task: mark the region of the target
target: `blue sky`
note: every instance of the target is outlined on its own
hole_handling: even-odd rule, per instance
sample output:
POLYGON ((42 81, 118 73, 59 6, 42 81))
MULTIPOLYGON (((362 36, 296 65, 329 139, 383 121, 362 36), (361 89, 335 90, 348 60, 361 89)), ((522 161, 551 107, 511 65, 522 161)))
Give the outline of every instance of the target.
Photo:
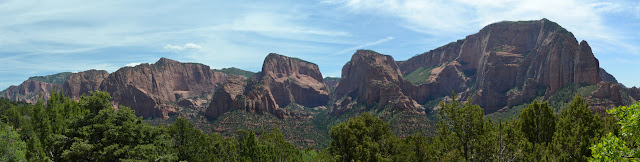
POLYGON ((342 67, 357 49, 370 49, 393 56, 397 60, 404 60, 474 33, 490 23, 506 20, 536 20, 547 18, 558 23, 575 34, 578 40, 588 41, 601 65, 626 86, 640 86, 640 67, 640 2, 619 0, 601 1, 579 0, 355 0, 285 1, 211 1, 118 0, 91 2, 79 0, 33 1, 17 0, 0 0, 0 89, 19 84, 31 76, 45 75, 68 71, 72 72, 93 69, 101 69, 113 72, 121 67, 141 63, 152 63, 163 57, 185 62, 199 62, 215 68, 236 67, 252 71, 259 71, 265 56, 272 52, 307 60, 318 64, 324 76, 340 76, 342 67))

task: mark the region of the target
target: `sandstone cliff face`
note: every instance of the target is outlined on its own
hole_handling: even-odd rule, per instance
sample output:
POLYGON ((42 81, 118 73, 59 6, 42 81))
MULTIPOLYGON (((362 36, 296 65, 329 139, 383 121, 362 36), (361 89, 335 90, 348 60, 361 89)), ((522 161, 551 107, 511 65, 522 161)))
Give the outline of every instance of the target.
POLYGON ((270 113, 280 118, 299 117, 299 115, 284 109, 278 105, 286 106, 292 103, 296 103, 304 106, 311 107, 326 105, 329 99, 329 90, 324 81, 317 65, 300 59, 288 57, 273 53, 270 53, 265 59, 261 73, 254 78, 248 79, 249 83, 243 78, 231 77, 216 91, 210 104, 205 113, 208 117, 216 118, 228 111, 239 109, 261 114, 270 113))
POLYGON ((77 100, 84 94, 89 95, 89 92, 99 90, 101 84, 103 80, 109 76, 108 72, 104 70, 89 70, 85 71, 71 74, 66 80, 62 86, 63 91, 65 95, 74 99, 77 100))
MULTIPOLYGON (((587 42, 583 41, 579 43, 572 34, 557 24, 546 19, 537 21, 517 22, 502 22, 489 25, 478 32, 465 38, 399 63, 399 67, 403 74, 408 74, 421 67, 437 69, 439 67, 448 66, 454 61, 461 65, 452 70, 448 70, 449 75, 463 74, 466 86, 458 87, 459 82, 444 82, 437 87, 453 87, 454 89, 443 90, 431 93, 431 95, 449 95, 437 93, 450 93, 457 90, 465 90, 462 96, 471 97, 475 103, 484 108, 487 113, 493 112, 508 105, 519 104, 531 100, 540 89, 550 95, 565 85, 574 83, 594 85, 601 81, 598 59, 594 57, 587 42)), ((424 96, 411 94, 419 102, 424 96)), ((428 79, 427 84, 439 79, 437 77, 428 79)), ((434 89, 431 87, 423 89, 434 89)))
POLYGON ((219 72, 215 72, 205 65, 192 63, 182 63, 164 58, 162 58, 154 64, 143 64, 133 67, 124 67, 109 75, 100 85, 100 89, 111 94, 116 105, 121 105, 130 107, 136 111, 136 115, 147 117, 162 117, 167 118, 170 113, 175 113, 177 108, 168 103, 175 103, 180 100, 209 93, 213 93, 216 87, 226 79, 227 75, 219 72))
POLYGON ((329 102, 329 88, 324 82, 318 66, 312 63, 295 58, 288 57, 273 53, 271 53, 265 58, 260 79, 271 92, 278 105, 286 106, 291 103, 295 103, 309 107, 313 107, 325 105, 329 102))
POLYGON ((599 70, 601 80, 603 81, 615 83, 618 83, 617 79, 613 76, 607 72, 602 68, 600 68, 600 72, 599 70))
POLYGON ((387 106, 391 106, 395 109, 400 110, 405 110, 411 112, 423 112, 422 107, 415 102, 411 97, 405 95, 401 89, 403 85, 410 84, 403 80, 400 70, 391 56, 379 54, 373 51, 363 50, 358 50, 352 57, 352 59, 343 67, 341 80, 335 90, 335 95, 337 100, 333 105, 330 113, 335 114, 339 114, 351 108, 357 102, 362 102, 368 106, 372 106, 377 103, 377 109, 387 106))
POLYGON ((11 86, 3 91, 0 92, 0 97, 4 97, 11 100, 20 101, 28 103, 36 103, 40 97, 44 102, 49 99, 50 94, 53 90, 54 86, 60 87, 54 84, 31 80, 27 80, 17 86, 11 86))

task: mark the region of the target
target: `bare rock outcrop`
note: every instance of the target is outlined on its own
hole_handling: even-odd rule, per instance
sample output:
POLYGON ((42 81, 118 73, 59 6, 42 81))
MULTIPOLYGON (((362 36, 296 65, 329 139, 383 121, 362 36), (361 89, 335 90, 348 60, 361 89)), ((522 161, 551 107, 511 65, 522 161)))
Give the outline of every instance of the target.
POLYGON ((208 107, 205 114, 209 117, 216 118, 226 112, 238 109, 264 114, 268 113, 274 115, 279 118, 300 117, 296 113, 283 109, 279 105, 285 106, 294 103, 308 107, 314 107, 326 105, 329 100, 329 90, 324 81, 317 65, 297 58, 293 58, 273 53, 270 53, 265 59, 261 73, 254 78, 241 78, 231 77, 216 91, 211 102, 208 107))
POLYGON ((460 96, 473 98, 473 102, 485 108, 485 112, 490 113, 507 106, 520 104, 531 100, 541 91, 549 95, 566 85, 572 84, 591 85, 598 84, 601 80, 599 64, 586 41, 578 42, 572 34, 554 22, 543 19, 538 21, 500 22, 489 25, 478 32, 465 38, 406 60, 399 63, 400 70, 406 75, 420 69, 431 69, 432 76, 427 79, 423 85, 428 84, 438 80, 438 76, 434 76, 433 71, 438 68, 448 66, 454 61, 460 63, 451 74, 462 73, 465 81, 462 88, 459 82, 445 82, 434 87, 444 87, 443 90, 433 91, 433 86, 427 86, 422 88, 432 90, 429 94, 411 93, 412 97, 417 101, 422 102, 423 98, 446 95, 459 90, 465 91, 460 96))
POLYGON ((272 114, 279 118, 286 118, 290 115, 287 111, 279 107, 271 92, 265 85, 254 80, 254 78, 248 79, 249 83, 243 78, 237 77, 229 77, 225 82, 215 93, 210 104, 205 113, 206 116, 213 118, 217 118, 221 115, 229 111, 236 110, 245 110, 249 112, 254 112, 260 114, 265 114, 267 113, 272 114))
POLYGON ((101 84, 103 80, 109 76, 108 72, 104 70, 90 70, 71 74, 66 80, 62 86, 63 91, 65 95, 79 101, 79 97, 84 94, 89 95, 89 92, 99 90, 101 84))
POLYGON ((132 67, 124 67, 109 75, 100 85, 100 89, 111 94, 116 105, 121 105, 130 107, 135 110, 136 115, 147 117, 160 117, 167 118, 169 114, 177 112, 179 108, 169 103, 175 103, 182 98, 188 98, 210 93, 213 93, 217 86, 227 79, 227 75, 220 72, 215 72, 205 65, 194 63, 182 63, 162 57, 160 60, 153 64, 143 64, 132 67))
POLYGON ((60 86, 55 84, 38 81, 31 80, 27 80, 17 86, 11 86, 3 91, 0 92, 0 97, 4 97, 11 100, 20 101, 28 103, 36 103, 41 98, 43 102, 49 99, 51 93, 53 92, 54 86, 60 86))
POLYGON ((600 77, 602 81, 604 81, 614 83, 618 83, 617 79, 612 75, 610 74, 602 68, 600 68, 600 77))
POLYGON ((263 65, 261 74, 259 80, 265 84, 272 94, 278 105, 286 106, 291 103, 295 103, 309 107, 313 107, 326 105, 330 99, 328 86, 324 82, 318 66, 316 64, 299 59, 285 56, 273 53, 270 53, 265 59, 263 65))
POLYGON ((387 55, 383 55, 373 51, 365 50, 358 50, 352 57, 350 61, 343 67, 341 80, 335 90, 335 95, 337 100, 332 106, 330 113, 335 114, 340 114, 349 109, 357 102, 363 103, 367 106, 372 106, 376 104, 378 109, 390 106, 395 110, 400 110, 414 112, 424 112, 423 108, 410 97, 404 94, 402 90, 402 86, 408 84, 403 79, 400 71, 393 58, 387 55))
POLYGON ((589 103, 589 106, 592 111, 597 112, 603 115, 607 115, 606 110, 612 108, 624 105, 623 100, 622 93, 621 93, 624 89, 620 84, 616 83, 602 81, 596 85, 598 88, 588 96, 585 96, 585 100, 589 103))

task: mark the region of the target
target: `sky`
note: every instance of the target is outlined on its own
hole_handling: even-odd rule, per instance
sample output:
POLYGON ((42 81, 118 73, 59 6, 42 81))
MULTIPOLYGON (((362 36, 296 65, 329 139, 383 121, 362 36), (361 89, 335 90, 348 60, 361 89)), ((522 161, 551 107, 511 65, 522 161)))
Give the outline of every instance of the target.
POLYGON ((248 1, 188 0, 176 1, 154 0, 116 0, 104 1, 62 0, 50 1, 0 0, 0 89, 19 84, 31 76, 40 76, 64 72, 77 72, 92 69, 106 70, 113 72, 124 66, 134 66, 141 63, 153 63, 162 57, 184 62, 204 63, 214 69, 235 67, 255 72, 260 71, 263 60, 270 52, 303 59, 317 64, 324 76, 340 76, 342 67, 357 49, 369 49, 392 56, 397 60, 404 60, 475 33, 488 24, 505 20, 537 20, 546 18, 559 24, 573 33, 579 41, 584 40, 588 42, 601 66, 627 87, 640 86, 640 2, 635 0, 606 0, 602 1, 582 0, 308 0, 248 1))

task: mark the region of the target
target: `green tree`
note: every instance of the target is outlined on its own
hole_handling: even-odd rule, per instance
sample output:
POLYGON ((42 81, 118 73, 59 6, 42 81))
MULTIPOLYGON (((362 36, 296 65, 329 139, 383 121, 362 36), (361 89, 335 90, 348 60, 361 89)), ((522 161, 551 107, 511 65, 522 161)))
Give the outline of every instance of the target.
POLYGON ((512 119, 506 122, 500 121, 494 124, 491 120, 485 122, 485 133, 480 141, 481 147, 477 150, 480 150, 479 158, 483 161, 521 161, 534 160, 532 159, 527 159, 527 153, 532 151, 532 144, 528 141, 523 132, 521 132, 516 120, 512 119))
POLYGON ((26 143, 21 140, 18 133, 9 125, 0 122, 0 161, 26 161, 26 143))
POLYGON ((349 119, 347 122, 338 124, 331 129, 329 133, 332 140, 330 144, 329 151, 335 157, 337 161, 385 161, 390 160, 390 149, 393 144, 393 139, 395 136, 391 131, 389 124, 375 117, 368 113, 362 113, 360 116, 349 119))
POLYGON ((267 151, 269 156, 268 161, 301 161, 302 153, 292 144, 286 141, 280 130, 277 125, 268 133, 264 134, 264 133, 260 136, 259 140, 262 146, 262 151, 267 151))
POLYGON ((613 135, 613 133, 609 133, 608 135, 602 138, 600 142, 594 145, 590 148, 593 154, 593 157, 589 158, 589 161, 616 161, 620 162, 625 161, 634 161, 626 157, 631 154, 631 150, 626 146, 624 141, 613 135))
POLYGON ((462 154, 466 161, 475 160, 483 157, 478 156, 478 147, 485 132, 484 110, 477 105, 472 104, 472 101, 470 100, 463 104, 456 100, 456 97, 454 93, 451 103, 442 102, 440 106, 441 108, 439 115, 441 124, 438 124, 439 127, 447 127, 446 129, 440 128, 438 133, 442 135, 453 135, 455 139, 460 145, 462 154), (450 132, 442 132, 440 131, 452 131, 450 132))
POLYGON ((534 144, 547 143, 551 142, 556 128, 556 118, 554 114, 553 115, 553 110, 549 107, 547 103, 539 103, 535 100, 533 103, 528 105, 528 107, 524 108, 518 117, 519 121, 518 123, 521 130, 529 141, 534 144))
POLYGON ((595 161, 607 161, 611 160, 618 161, 625 161, 633 158, 637 159, 640 158, 640 149, 638 148, 640 144, 640 102, 635 103, 635 104, 627 106, 623 106, 613 109, 607 110, 608 113, 618 118, 619 129, 622 139, 616 137, 614 133, 610 133, 601 139, 600 142, 592 146, 591 149, 594 155, 590 160, 595 161), (627 144, 623 139, 625 139, 631 143, 627 144))
POLYGON ((577 95, 565 109, 565 110, 561 112, 553 138, 553 147, 556 157, 561 161, 586 161, 587 157, 591 157, 591 150, 588 148, 602 135, 602 127, 603 119, 599 116, 593 113, 588 109, 588 105, 580 95, 577 95))
POLYGON ((166 154, 170 153, 164 148, 167 144, 163 141, 168 141, 167 137, 161 129, 142 122, 142 118, 136 117, 134 111, 127 107, 122 106, 117 110, 111 107, 109 94, 105 92, 93 92, 88 96, 82 96, 80 100, 80 107, 91 110, 89 115, 74 121, 71 125, 73 125, 66 134, 66 139, 70 139, 61 155, 62 161, 109 161, 132 160, 150 160, 162 158, 174 159, 166 154))

